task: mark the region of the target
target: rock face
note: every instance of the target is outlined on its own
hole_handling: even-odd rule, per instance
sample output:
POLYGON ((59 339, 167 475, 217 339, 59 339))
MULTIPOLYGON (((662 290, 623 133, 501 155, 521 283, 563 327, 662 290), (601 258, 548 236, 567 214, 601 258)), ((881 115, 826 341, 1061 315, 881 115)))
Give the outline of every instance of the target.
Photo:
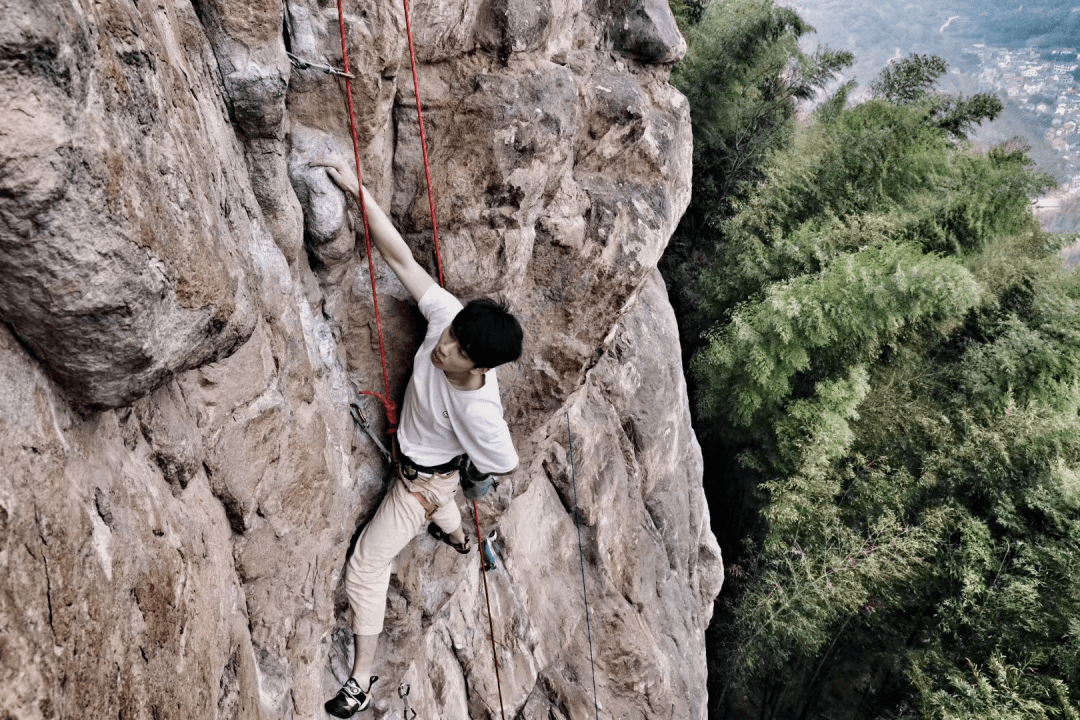
MULTIPOLYGON (((342 67, 337 7, 325 0, 0 1, 0 400, 0 679, 4 718, 322 718, 322 704, 343 679, 350 642, 341 573, 351 536, 375 506, 389 473, 375 445, 349 418, 353 402, 385 438, 382 406, 356 391, 384 388, 368 271, 355 211, 312 160, 329 153, 353 156, 340 78, 288 60, 342 67)), ((663 3, 645 0, 437 0, 411 9, 447 288, 461 296, 504 295, 527 328, 526 356, 499 373, 507 414, 523 464, 479 505, 482 531, 497 530, 496 567, 487 577, 504 711, 526 719, 594 717, 593 667, 601 716, 706 718, 704 632, 723 573, 701 486, 700 453, 690 425, 675 324, 654 265, 689 198, 690 144, 688 105, 666 80, 684 46, 663 3)), ((500 718, 483 580, 476 554, 464 558, 422 536, 401 553, 391 585, 373 717, 403 717, 396 683, 410 683, 409 705, 423 718, 500 718)), ((402 6, 363 1, 344 4, 365 181, 433 273, 432 237, 402 6)), ((401 396, 423 322, 403 288, 377 258, 376 268, 392 395, 401 396)))

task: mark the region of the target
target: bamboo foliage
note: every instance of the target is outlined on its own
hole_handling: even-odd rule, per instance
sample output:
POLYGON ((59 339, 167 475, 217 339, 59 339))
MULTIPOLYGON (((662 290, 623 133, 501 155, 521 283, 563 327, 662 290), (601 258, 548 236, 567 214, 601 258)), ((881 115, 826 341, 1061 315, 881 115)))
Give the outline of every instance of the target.
POLYGON ((1067 240, 1042 233, 1030 213, 1030 198, 1051 183, 1033 170, 1022 145, 1014 141, 980 154, 963 139, 973 126, 1001 112, 996 97, 949 97, 933 89, 945 66, 939 59, 916 56, 888 68, 875 86, 877 98, 852 106, 844 85, 801 127, 759 138, 768 150, 752 157, 731 183, 731 138, 746 129, 743 112, 790 77, 782 67, 802 67, 807 93, 835 65, 807 63, 790 41, 808 30, 798 17, 761 2, 695 4, 702 14, 691 32, 691 60, 677 73, 682 83, 703 80, 689 95, 695 124, 695 204, 665 272, 682 281, 683 327, 703 329, 690 365, 696 424, 714 464, 713 489, 740 503, 733 530, 741 545, 724 549, 732 571, 713 626, 711 692, 717 717, 825 717, 824 700, 853 664, 864 669, 858 707, 844 707, 850 718, 1077 718, 1080 653, 1080 281, 1063 270, 1059 253, 1067 240), (732 54, 709 58, 708 37, 725 36, 732 54))

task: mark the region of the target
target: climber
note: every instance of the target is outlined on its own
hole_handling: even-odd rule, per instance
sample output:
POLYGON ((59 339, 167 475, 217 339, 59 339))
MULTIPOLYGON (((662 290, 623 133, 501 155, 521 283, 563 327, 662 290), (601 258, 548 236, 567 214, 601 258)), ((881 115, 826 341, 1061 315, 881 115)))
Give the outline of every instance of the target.
POLYGON ((365 188, 360 187, 355 174, 341 159, 329 157, 316 160, 311 165, 326 167, 328 175, 344 191, 358 197, 362 191, 372 240, 428 321, 427 333, 415 356, 412 376, 407 386, 396 437, 401 451, 394 482, 361 534, 346 567, 346 591, 353 614, 354 662, 349 680, 325 706, 327 713, 343 719, 369 707, 371 686, 377 678, 370 675, 379 635, 382 631, 392 560, 428 522, 428 532, 464 555, 471 550, 454 496, 461 472, 474 478, 509 474, 517 468, 518 458, 505 420, 494 367, 520 358, 524 338, 520 324, 503 305, 487 298, 471 301, 465 308, 418 264, 406 243, 365 188))

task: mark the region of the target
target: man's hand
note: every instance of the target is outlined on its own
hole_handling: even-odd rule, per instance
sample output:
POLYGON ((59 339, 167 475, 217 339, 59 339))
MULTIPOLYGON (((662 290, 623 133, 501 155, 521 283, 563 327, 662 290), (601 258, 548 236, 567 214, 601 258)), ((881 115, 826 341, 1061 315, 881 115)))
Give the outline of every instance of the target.
POLYGON ((311 161, 310 166, 325 167, 328 175, 339 187, 359 198, 359 192, 363 192, 363 203, 367 212, 372 240, 388 264, 411 295, 418 301, 435 282, 431 277, 415 260, 411 251, 392 224, 388 217, 378 205, 367 189, 359 185, 357 178, 352 167, 340 158, 333 156, 324 156, 311 161))
MULTIPOLYGON (((359 197, 358 182, 354 170, 340 158, 333 156, 322 156, 310 162, 312 167, 325 167, 328 175, 338 186, 355 197, 359 197)), ((369 200, 365 196, 365 201, 369 200)))

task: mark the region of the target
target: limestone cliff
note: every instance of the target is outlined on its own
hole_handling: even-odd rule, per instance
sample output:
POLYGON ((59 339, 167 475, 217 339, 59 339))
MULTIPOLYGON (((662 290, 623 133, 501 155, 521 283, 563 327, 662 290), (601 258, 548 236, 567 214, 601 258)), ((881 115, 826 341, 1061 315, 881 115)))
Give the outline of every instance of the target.
MULTIPOLYGON (((356 393, 383 385, 363 245, 355 242, 355 212, 311 159, 328 152, 352 156, 340 78, 289 60, 342 67, 337 8, 328 0, 0 0, 0 504, 0 716, 11 718, 312 718, 341 681, 349 636, 341 573, 351 537, 375 504, 389 474, 372 440, 353 425, 348 406, 356 401, 381 435, 386 431, 381 405, 356 393)), ((527 329, 526 357, 499 372, 504 402, 523 465, 479 506, 482 526, 499 532, 497 567, 488 577, 507 717, 593 718, 590 652, 576 535, 582 535, 601 717, 706 718, 704 630, 724 574, 702 491, 700 452, 690 426, 675 325, 655 264, 689 197, 691 143, 687 103, 666 81, 684 45, 662 0, 436 0, 411 8, 448 289, 463 297, 505 295, 527 329)), ((394 687, 410 683, 409 704, 422 719, 500 717, 479 561, 420 537, 401 554, 391 588, 373 717, 401 718, 406 710, 394 687)), ((344 2, 366 182, 429 267, 432 244, 402 6, 389 0, 344 2)), ((399 396, 423 325, 412 302, 384 265, 376 264, 393 388, 399 396)))

